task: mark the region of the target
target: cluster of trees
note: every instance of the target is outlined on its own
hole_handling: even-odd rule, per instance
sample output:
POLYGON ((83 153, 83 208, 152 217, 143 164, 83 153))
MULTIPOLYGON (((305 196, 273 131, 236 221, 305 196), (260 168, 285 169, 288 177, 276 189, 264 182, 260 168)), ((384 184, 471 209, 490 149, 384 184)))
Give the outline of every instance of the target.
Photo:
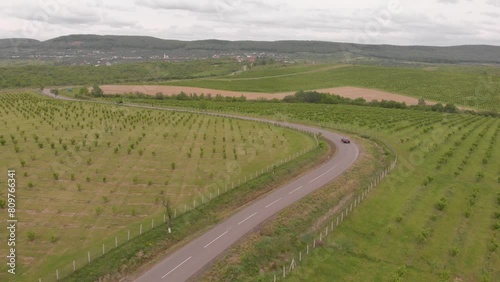
POLYGON ((412 108, 433 111, 454 113, 458 112, 458 108, 453 104, 448 104, 444 105, 440 103, 433 105, 426 105, 424 100, 420 98, 418 105, 414 106, 409 106, 404 102, 389 101, 385 100, 380 101, 374 100, 369 102, 362 98, 352 99, 326 93, 320 93, 316 91, 300 91, 292 95, 287 96, 282 100, 287 103, 308 103, 331 104, 343 104, 378 107, 389 108, 401 108, 399 109, 412 108))
POLYGON ((94 84, 91 91, 86 87, 84 87, 80 88, 78 92, 75 96, 78 98, 98 97, 103 97, 104 95, 104 93, 102 89, 96 84, 94 84))

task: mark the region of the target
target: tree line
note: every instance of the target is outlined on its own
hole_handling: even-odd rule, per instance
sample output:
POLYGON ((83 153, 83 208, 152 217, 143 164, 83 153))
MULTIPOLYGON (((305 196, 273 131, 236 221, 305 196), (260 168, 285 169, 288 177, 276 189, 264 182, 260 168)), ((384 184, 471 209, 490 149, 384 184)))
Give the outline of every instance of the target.
POLYGON ((287 103, 298 103, 296 102, 305 103, 332 104, 345 104, 363 106, 367 106, 389 108, 396 108, 403 109, 410 108, 433 111, 440 112, 457 113, 459 110, 452 102, 445 105, 439 103, 432 105, 426 105, 425 100, 423 99, 419 99, 418 105, 408 105, 404 102, 400 102, 385 100, 377 101, 379 100, 368 101, 363 98, 352 99, 333 94, 325 93, 320 93, 316 91, 299 91, 292 95, 287 96, 282 100, 287 103))
MULTIPOLYGON (((260 102, 285 103, 302 103, 325 104, 340 104, 362 106, 401 109, 409 109, 427 111, 450 113, 463 113, 493 117, 500 117, 500 113, 493 111, 484 111, 462 110, 452 103, 427 105, 423 98, 420 98, 417 105, 408 105, 404 102, 399 102, 387 100, 376 101, 378 100, 368 101, 363 98, 352 99, 333 94, 325 93, 320 93, 316 91, 298 91, 293 95, 285 96, 282 101, 276 98, 270 99, 261 98, 255 101, 260 102)), ((227 97, 219 94, 215 95, 201 93, 201 94, 180 92, 179 94, 166 95, 160 92, 157 93, 153 96, 138 92, 124 94, 108 94, 104 97, 115 98, 138 99, 174 100, 187 101, 204 101, 227 102, 243 102, 247 101, 246 96, 234 97, 227 97)), ((91 91, 84 87, 80 89, 79 94, 75 96, 78 98, 103 97, 105 96, 98 85, 94 85, 91 91)))

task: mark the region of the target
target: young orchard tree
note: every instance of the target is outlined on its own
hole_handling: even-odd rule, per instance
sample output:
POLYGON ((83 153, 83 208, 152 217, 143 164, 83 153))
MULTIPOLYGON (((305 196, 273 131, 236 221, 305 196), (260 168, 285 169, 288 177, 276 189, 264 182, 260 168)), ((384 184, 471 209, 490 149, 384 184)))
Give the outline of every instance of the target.
POLYGON ((162 201, 164 208, 165 206, 166 213, 168 217, 168 233, 171 233, 171 227, 172 219, 174 215, 173 206, 172 202, 170 199, 170 197, 165 197, 164 195, 162 201))

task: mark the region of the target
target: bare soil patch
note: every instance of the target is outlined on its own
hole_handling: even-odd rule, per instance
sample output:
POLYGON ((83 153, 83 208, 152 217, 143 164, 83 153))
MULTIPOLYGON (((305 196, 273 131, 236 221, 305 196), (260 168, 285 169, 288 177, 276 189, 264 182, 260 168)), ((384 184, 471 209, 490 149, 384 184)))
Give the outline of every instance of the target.
MULTIPOLYGON (((245 96, 248 100, 267 99, 282 99, 286 96, 295 94, 295 92, 269 93, 244 92, 221 90, 194 87, 176 86, 142 85, 103 85, 101 87, 105 94, 121 94, 138 92, 149 95, 154 95, 158 93, 165 95, 179 94, 181 92, 188 94, 195 94, 199 95, 204 94, 206 97, 209 93, 212 97, 219 95, 226 97, 238 97, 245 96)), ((363 98, 368 101, 377 100, 379 101, 384 100, 400 102, 404 102, 409 105, 415 105, 419 103, 417 98, 391 93, 379 90, 354 87, 333 87, 335 88, 318 89, 317 92, 333 94, 352 99, 363 98)), ((435 102, 426 101, 427 104, 435 104, 435 102)))
POLYGON ((101 88, 105 94, 116 94, 133 93, 138 92, 149 95, 154 95, 158 93, 169 96, 173 94, 178 94, 182 92, 188 94, 195 94, 199 95, 204 94, 206 97, 209 93, 213 97, 220 95, 226 97, 239 97, 244 96, 250 100, 255 100, 263 98, 270 99, 276 98, 281 99, 288 95, 293 95, 294 92, 272 94, 268 93, 248 92, 242 92, 201 88, 194 87, 176 86, 140 85, 103 85, 101 88))

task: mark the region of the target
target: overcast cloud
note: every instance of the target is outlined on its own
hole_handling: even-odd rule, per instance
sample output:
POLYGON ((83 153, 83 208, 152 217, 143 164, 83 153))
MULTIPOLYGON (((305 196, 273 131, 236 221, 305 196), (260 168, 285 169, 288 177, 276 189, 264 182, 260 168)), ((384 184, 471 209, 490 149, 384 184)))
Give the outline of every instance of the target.
POLYGON ((247 40, 315 40, 375 44, 420 45, 436 45, 440 46, 472 44, 500 45, 500 0, 366 0, 344 1, 300 0, 248 0, 66 0, 1 0, 0 5, 0 38, 32 38, 43 40, 70 34, 96 34, 145 35, 168 39, 194 40, 203 39, 247 40))

